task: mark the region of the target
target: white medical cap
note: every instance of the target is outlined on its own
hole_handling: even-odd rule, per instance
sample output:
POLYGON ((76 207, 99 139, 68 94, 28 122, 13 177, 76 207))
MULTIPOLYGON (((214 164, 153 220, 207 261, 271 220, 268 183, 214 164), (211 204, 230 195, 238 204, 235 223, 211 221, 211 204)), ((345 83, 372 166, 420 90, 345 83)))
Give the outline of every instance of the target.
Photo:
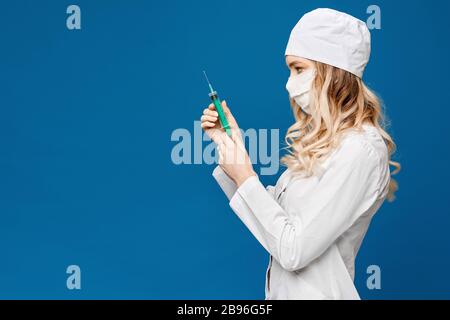
POLYGON ((370 56, 371 44, 371 39, 369 30, 364 22, 348 14, 327 8, 320 8, 307 13, 300 19, 291 32, 288 43, 286 48, 285 55, 293 55, 313 60, 334 66, 352 73, 361 78, 370 56))

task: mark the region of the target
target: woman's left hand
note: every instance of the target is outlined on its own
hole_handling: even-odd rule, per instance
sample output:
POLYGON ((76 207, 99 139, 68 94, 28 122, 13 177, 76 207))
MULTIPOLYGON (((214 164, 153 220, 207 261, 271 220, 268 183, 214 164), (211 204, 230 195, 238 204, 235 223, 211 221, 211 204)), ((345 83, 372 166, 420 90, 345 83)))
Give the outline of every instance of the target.
POLYGON ((232 130, 232 136, 230 137, 224 132, 220 134, 217 140, 219 155, 219 164, 228 176, 235 182, 238 187, 248 178, 252 176, 256 176, 251 162, 241 138, 236 132, 235 130, 232 130))

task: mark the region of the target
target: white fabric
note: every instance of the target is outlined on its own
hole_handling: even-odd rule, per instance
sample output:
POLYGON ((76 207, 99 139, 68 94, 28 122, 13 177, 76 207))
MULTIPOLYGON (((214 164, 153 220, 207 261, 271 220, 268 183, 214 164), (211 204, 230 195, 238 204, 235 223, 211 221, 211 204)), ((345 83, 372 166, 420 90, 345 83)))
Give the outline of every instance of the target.
POLYGON ((265 295, 267 299, 360 299, 354 284, 354 264, 355 258, 372 217, 384 201, 387 194, 390 177, 387 147, 377 129, 369 125, 363 125, 363 129, 360 133, 355 129, 345 134, 339 146, 324 162, 321 176, 301 177, 294 175, 288 169, 281 175, 275 186, 264 187, 257 176, 250 177, 238 188, 219 165, 213 170, 213 175, 227 196, 232 209, 260 243, 271 254, 267 269, 265 295))
POLYGON ((286 88, 289 94, 290 98, 293 98, 296 103, 301 107, 304 112, 311 114, 310 102, 310 91, 314 80, 316 75, 316 69, 311 67, 303 71, 299 74, 289 77, 289 78, 286 84, 286 88))
POLYGON ((337 67, 350 72, 361 78, 365 68, 369 60, 371 48, 371 39, 369 30, 364 22, 348 14, 327 8, 320 8, 307 13, 302 17, 291 31, 287 46, 285 51, 285 55, 292 55, 317 61, 337 67))

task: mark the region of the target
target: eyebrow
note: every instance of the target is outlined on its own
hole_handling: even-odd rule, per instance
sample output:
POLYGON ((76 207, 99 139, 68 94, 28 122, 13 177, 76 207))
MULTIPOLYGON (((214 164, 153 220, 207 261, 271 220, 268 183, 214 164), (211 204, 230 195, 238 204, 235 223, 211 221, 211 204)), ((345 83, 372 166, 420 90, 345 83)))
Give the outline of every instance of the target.
POLYGON ((294 65, 298 64, 302 64, 303 66, 303 62, 299 61, 293 61, 289 63, 288 66, 289 68, 293 66, 294 65))

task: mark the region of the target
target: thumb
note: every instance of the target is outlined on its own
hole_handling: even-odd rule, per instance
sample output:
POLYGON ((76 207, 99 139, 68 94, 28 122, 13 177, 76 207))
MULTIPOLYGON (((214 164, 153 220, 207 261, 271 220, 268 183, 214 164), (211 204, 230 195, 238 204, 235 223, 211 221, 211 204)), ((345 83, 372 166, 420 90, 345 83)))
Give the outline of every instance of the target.
POLYGON ((227 104, 226 100, 223 100, 221 103, 222 106, 227 119, 232 130, 236 130, 238 131, 237 133, 239 137, 240 135, 239 127, 236 121, 227 104))
POLYGON ((231 113, 229 108, 226 102, 226 100, 223 100, 221 103, 221 104, 223 108, 225 113, 228 115, 231 113))

